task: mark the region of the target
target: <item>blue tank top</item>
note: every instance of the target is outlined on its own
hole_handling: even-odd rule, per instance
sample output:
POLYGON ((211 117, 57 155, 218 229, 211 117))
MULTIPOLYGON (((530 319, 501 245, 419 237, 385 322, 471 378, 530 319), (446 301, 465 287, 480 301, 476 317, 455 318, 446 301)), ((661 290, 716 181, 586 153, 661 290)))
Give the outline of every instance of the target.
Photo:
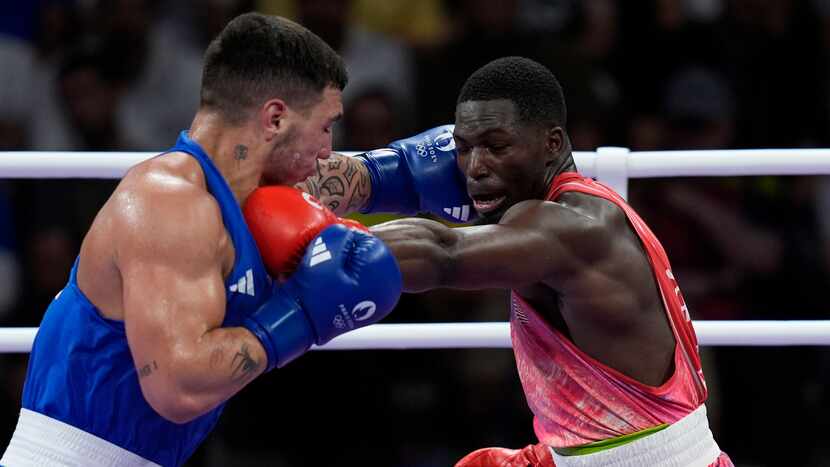
MULTIPOLYGON (((22 406, 79 428, 163 466, 178 466, 185 462, 214 427, 222 411, 224 404, 188 423, 175 424, 164 419, 151 408, 141 393, 137 372, 128 347, 123 322, 105 319, 78 287, 76 279, 77 259, 67 285, 56 297, 46 311, 32 349, 22 399, 22 406)), ((183 131, 174 147, 169 152, 185 152, 196 158, 204 171, 208 188, 219 204, 225 225, 235 248, 235 266, 226 281, 226 313, 223 326, 230 327, 238 325, 271 295, 271 282, 239 207, 228 185, 202 149, 183 131)))

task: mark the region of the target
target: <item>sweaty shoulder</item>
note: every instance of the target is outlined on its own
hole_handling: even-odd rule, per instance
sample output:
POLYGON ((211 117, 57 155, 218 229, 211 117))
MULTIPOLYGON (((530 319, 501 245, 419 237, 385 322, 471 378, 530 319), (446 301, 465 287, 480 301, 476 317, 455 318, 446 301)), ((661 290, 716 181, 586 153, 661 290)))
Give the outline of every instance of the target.
POLYGON ((78 272, 78 284, 91 301, 108 319, 123 319, 122 292, 126 275, 136 266, 172 264, 193 269, 210 268, 220 263, 226 239, 219 207, 206 188, 203 174, 197 161, 187 154, 171 153, 144 162, 130 169, 94 221, 81 247, 81 260, 78 272))
POLYGON ((529 200, 518 203, 510 208, 501 219, 500 225, 512 227, 526 235, 532 235, 539 238, 538 243, 546 246, 547 252, 554 252, 558 266, 559 279, 579 277, 586 271, 615 258, 620 250, 620 234, 627 238, 625 231, 629 229, 624 212, 612 202, 602 198, 580 193, 565 193, 555 201, 529 200))
POLYGON ((114 233, 119 240, 116 251, 117 255, 132 253, 145 254, 166 254, 173 258, 198 254, 208 257, 217 256, 217 247, 224 233, 220 207, 207 189, 204 174, 198 162, 192 157, 183 153, 170 153, 149 160, 132 168, 123 179, 110 200, 114 233))

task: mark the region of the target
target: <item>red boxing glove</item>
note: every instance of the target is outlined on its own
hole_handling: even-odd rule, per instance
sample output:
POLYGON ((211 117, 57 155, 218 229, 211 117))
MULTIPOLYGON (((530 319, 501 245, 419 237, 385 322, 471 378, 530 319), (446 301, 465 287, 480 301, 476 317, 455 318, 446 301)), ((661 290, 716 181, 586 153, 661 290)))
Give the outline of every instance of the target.
POLYGON ((357 230, 369 234, 371 233, 368 227, 367 227, 358 221, 352 219, 346 218, 338 218, 337 223, 344 225, 349 228, 357 230))
POLYGON ((309 242, 328 226, 338 221, 337 216, 309 194, 288 186, 265 186, 257 189, 249 196, 243 208, 244 216, 268 271, 275 278, 279 278, 286 274, 293 272, 303 255, 309 242))
POLYGON ((479 449, 467 455, 455 464, 455 467, 555 467, 551 452, 548 446, 541 444, 529 445, 520 450, 500 448, 485 448, 479 449))

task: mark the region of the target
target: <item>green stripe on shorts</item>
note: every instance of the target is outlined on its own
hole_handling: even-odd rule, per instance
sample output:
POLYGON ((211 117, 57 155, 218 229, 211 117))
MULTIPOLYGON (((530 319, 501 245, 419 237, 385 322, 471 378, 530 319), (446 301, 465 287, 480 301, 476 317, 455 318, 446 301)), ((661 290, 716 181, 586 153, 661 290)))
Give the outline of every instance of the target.
POLYGON ((670 424, 662 424, 633 433, 599 441, 594 442, 579 446, 562 448, 552 448, 556 453, 563 456, 576 456, 589 454, 606 450, 627 444, 667 428, 670 424))

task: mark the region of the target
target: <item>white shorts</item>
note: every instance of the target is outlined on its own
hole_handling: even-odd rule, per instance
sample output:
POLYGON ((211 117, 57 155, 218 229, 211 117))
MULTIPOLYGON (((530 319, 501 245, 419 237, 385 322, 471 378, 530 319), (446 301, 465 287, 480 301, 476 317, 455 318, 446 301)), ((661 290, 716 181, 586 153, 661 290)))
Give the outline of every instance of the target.
POLYGON ((551 449, 556 467, 640 467, 644 466, 657 467, 707 467, 717 460, 721 452, 710 431, 705 405, 702 405, 677 422, 657 432, 623 445, 594 453, 582 455, 566 456, 559 455, 551 449))
POLYGON ((78 467, 86 466, 93 467, 117 466, 132 467, 159 467, 158 465, 103 439, 60 421, 22 407, 16 428, 8 447, 0 460, 0 464, 4 467, 67 466, 78 467))

